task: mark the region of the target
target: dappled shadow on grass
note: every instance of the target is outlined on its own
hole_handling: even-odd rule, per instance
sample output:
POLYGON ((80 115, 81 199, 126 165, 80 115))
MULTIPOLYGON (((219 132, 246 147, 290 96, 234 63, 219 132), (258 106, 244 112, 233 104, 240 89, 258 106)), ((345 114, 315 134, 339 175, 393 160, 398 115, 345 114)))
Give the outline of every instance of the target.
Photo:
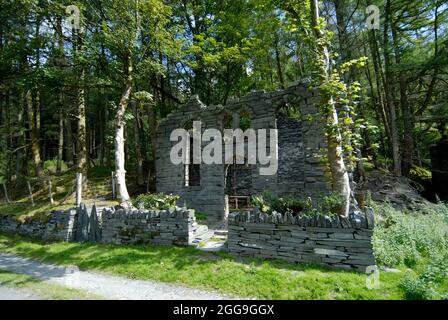
POLYGON ((101 244, 55 243, 50 244, 19 236, 0 236, 0 251, 7 251, 52 263, 77 266, 83 270, 96 270, 125 276, 133 279, 150 280, 175 283, 190 287, 214 289, 242 296, 254 296, 267 299, 315 299, 352 298, 369 299, 386 297, 392 292, 397 298, 398 294, 394 287, 398 279, 393 279, 384 292, 380 291, 372 292, 365 288, 366 275, 354 272, 329 269, 321 266, 306 264, 294 264, 278 260, 271 260, 244 258, 236 258, 225 252, 204 252, 191 247, 181 247, 142 245, 111 245, 101 244))
POLYGON ((4 247, 14 248, 14 252, 47 261, 63 264, 75 263, 82 269, 91 269, 106 270, 111 268, 118 269, 122 266, 130 266, 140 265, 155 266, 163 263, 162 267, 178 270, 189 269, 195 266, 202 267, 214 265, 224 261, 237 264, 256 267, 264 267, 297 272, 313 271, 325 273, 359 273, 336 270, 312 264, 294 264, 278 260, 271 260, 247 258, 236 258, 225 252, 214 253, 201 251, 190 247, 177 247, 146 245, 115 245, 80 243, 47 243, 39 240, 17 235, 8 235, 7 240, 2 242, 4 247), (31 242, 38 245, 26 245, 31 242))
POLYGON ((40 281, 31 277, 17 274, 2 270, 0 270, 0 286, 15 287, 22 287, 27 286, 31 284, 39 283, 40 281))
POLYGON ((218 256, 200 251, 193 248, 179 247, 171 247, 147 245, 115 245, 80 243, 49 243, 36 239, 17 235, 3 234, 5 236, 0 244, 5 250, 11 249, 15 253, 24 255, 45 261, 63 264, 76 263, 81 269, 102 269, 106 270, 111 267, 115 267, 133 265, 154 265, 164 261, 171 263, 170 267, 179 270, 181 270, 192 265, 204 265, 213 263, 220 258, 218 256))

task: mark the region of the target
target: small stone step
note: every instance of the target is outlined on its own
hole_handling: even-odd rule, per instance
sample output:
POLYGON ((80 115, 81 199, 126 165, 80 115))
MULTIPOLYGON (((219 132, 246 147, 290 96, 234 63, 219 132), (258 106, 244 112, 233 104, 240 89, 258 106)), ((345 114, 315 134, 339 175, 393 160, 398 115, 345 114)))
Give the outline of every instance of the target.
POLYGON ((198 236, 197 235, 194 241, 198 241, 198 243, 203 241, 207 241, 213 237, 214 235, 213 231, 208 231, 204 233, 198 236))
POLYGON ((199 250, 209 252, 216 252, 221 251, 225 249, 226 242, 216 241, 208 241, 197 247, 199 250))
POLYGON ((216 235, 216 232, 213 238, 218 240, 225 241, 227 240, 227 235, 216 235))
POLYGON ((228 230, 214 230, 215 237, 216 236, 222 236, 227 237, 228 233, 228 230))
POLYGON ((203 234, 207 233, 209 230, 207 226, 203 225, 198 225, 194 230, 193 228, 194 236, 196 237, 201 236, 203 234))

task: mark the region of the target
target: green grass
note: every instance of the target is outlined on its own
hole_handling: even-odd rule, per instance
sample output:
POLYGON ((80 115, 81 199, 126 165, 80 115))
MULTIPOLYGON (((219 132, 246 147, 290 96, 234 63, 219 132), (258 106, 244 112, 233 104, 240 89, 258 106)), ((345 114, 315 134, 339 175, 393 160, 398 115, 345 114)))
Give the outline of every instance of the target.
MULTIPOLYGON (((3 190, 0 191, 0 197, 3 201, 0 205, 0 216, 5 215, 15 216, 20 218, 31 217, 38 219, 43 218, 53 210, 62 210, 72 208, 75 202, 74 193, 65 201, 63 205, 58 205, 73 189, 75 174, 71 169, 60 174, 51 173, 53 198, 56 204, 51 205, 49 195, 47 181, 43 184, 36 179, 30 178, 30 182, 33 192, 34 208, 32 205, 26 185, 16 186, 8 186, 9 197, 11 200, 11 204, 7 204, 3 197, 3 190)), ((87 185, 83 191, 84 202, 91 207, 96 197, 111 194, 110 177, 110 169, 105 167, 90 168, 87 185)), ((113 206, 119 203, 116 201, 102 201, 96 203, 102 206, 113 206)))
MULTIPOLYGON (((19 220, 23 220, 26 218, 31 218, 35 220, 45 220, 52 211, 57 210, 65 210, 75 207, 73 201, 69 200, 62 205, 56 204, 52 205, 46 202, 36 202, 33 208, 30 203, 24 202, 19 202, 12 204, 0 204, 0 216, 14 216, 19 220)), ((116 205, 119 203, 116 201, 96 201, 92 199, 85 199, 83 202, 89 207, 93 206, 94 201, 98 206, 107 207, 111 207, 116 205)))
POLYGON ((17 288, 33 294, 44 299, 53 300, 94 300, 101 299, 101 297, 79 290, 68 288, 58 285, 46 283, 38 280, 28 275, 18 274, 0 270, 0 286, 3 286, 11 288, 17 288))
POLYGON ((404 273, 381 273, 381 285, 379 289, 367 289, 366 284, 366 274, 331 270, 311 265, 296 265, 278 261, 248 260, 238 260, 224 253, 206 253, 193 248, 150 246, 120 246, 96 244, 62 243, 54 243, 48 244, 15 235, 0 235, 0 251, 12 253, 62 265, 76 265, 83 270, 97 270, 134 279, 153 280, 184 285, 184 286, 217 290, 221 292, 242 297, 255 297, 261 299, 403 299, 403 292, 399 287, 404 273))

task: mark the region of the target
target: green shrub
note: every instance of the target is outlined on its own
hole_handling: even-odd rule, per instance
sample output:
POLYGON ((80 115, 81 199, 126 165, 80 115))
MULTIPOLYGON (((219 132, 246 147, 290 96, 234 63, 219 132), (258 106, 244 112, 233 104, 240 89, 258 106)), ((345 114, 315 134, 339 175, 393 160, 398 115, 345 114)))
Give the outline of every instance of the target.
POLYGON ((278 197, 274 196, 270 193, 265 191, 262 195, 256 195, 251 198, 251 203, 256 207, 262 212, 270 214, 275 211, 282 213, 290 213, 295 216, 296 215, 303 214, 312 208, 311 199, 304 200, 288 196, 282 197, 278 197))
POLYGON ((421 182, 427 180, 431 180, 432 178, 432 172, 429 170, 425 168, 417 166, 414 165, 411 169, 410 171, 410 175, 411 179, 416 181, 421 182))
POLYGON ((135 207, 143 209, 152 210, 167 210, 176 207, 176 202, 180 197, 176 195, 169 195, 161 193, 155 194, 142 194, 132 199, 132 203, 135 207))
POLYGON ((89 168, 88 174, 89 178, 107 178, 111 177, 111 173, 115 170, 106 166, 97 166, 89 168))
POLYGON ((404 279, 400 286, 404 291, 405 295, 405 299, 410 300, 432 300, 435 295, 435 292, 433 288, 430 284, 415 276, 408 274, 404 279))
POLYGON ((401 287, 405 293, 405 298, 411 300, 424 300, 443 299, 447 296, 447 292, 442 293, 438 291, 440 286, 444 284, 448 277, 448 254, 445 253, 436 257, 424 268, 424 271, 416 275, 408 274, 401 283, 401 287))
POLYGON ((437 256, 446 254, 448 248, 448 209, 446 205, 442 204, 428 206, 424 211, 412 212, 406 210, 402 212, 396 210, 387 204, 374 206, 376 217, 377 225, 374 232, 373 243, 376 258, 378 263, 382 265, 391 266, 404 265, 410 267, 414 266, 426 259, 430 260, 437 256))
POLYGON ((344 203, 344 199, 340 194, 336 193, 332 193, 322 198, 320 205, 320 210, 321 212, 326 214, 333 215, 339 214, 344 203))
POLYGON ((207 220, 208 214, 203 212, 196 211, 195 214, 196 220, 199 221, 203 221, 207 220))

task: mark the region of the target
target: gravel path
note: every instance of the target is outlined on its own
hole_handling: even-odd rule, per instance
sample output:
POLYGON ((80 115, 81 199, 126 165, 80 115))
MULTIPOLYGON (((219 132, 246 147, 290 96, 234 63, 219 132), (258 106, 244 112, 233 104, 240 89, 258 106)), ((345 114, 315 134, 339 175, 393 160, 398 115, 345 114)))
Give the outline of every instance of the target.
MULTIPOLYGON (((48 264, 32 260, 15 255, 0 253, 0 269, 6 270, 12 272, 26 274, 46 282, 65 286, 71 288, 83 290, 109 299, 120 300, 211 300, 233 299, 232 298, 215 292, 209 292, 202 290, 192 289, 174 285, 150 281, 132 280, 121 277, 91 272, 79 271, 75 268, 66 267, 48 264)), ((0 292, 0 300, 2 296, 0 292)))
POLYGON ((0 300, 43 300, 45 299, 35 294, 30 292, 29 290, 23 288, 17 289, 19 288, 11 288, 0 286, 0 300))

